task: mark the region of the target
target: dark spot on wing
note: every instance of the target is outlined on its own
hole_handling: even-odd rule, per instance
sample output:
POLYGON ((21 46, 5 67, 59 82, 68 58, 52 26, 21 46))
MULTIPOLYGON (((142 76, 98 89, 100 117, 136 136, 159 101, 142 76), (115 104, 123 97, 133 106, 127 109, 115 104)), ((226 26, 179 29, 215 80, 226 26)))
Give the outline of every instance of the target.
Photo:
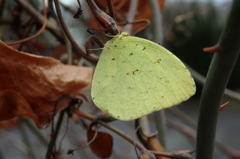
POLYGON ((139 72, 139 71, 137 68, 136 70, 129 72, 127 72, 127 75, 132 75, 130 74, 135 75, 139 72))
POLYGON ((113 61, 117 59, 113 58, 112 58, 113 61))
POLYGON ((126 61, 122 61, 122 63, 126 63, 126 61))
POLYGON ((145 47, 142 49, 145 50, 147 48, 145 47))
POLYGON ((133 75, 134 75, 140 70, 136 69, 137 70, 133 71, 133 75))
POLYGON ((154 62, 156 65, 156 63, 160 63, 161 61, 161 59, 159 59, 154 62))
POLYGON ((134 54, 132 53, 128 54, 131 56, 134 54))

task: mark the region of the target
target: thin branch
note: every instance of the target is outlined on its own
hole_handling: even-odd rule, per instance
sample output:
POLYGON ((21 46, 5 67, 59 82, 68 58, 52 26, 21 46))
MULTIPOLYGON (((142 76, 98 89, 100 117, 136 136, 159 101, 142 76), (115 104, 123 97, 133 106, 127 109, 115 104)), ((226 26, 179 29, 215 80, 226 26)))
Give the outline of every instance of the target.
POLYGON ((97 63, 98 59, 95 58, 87 55, 78 45, 72 36, 65 23, 62 15, 61 10, 59 5, 58 0, 54 0, 54 2, 56 9, 58 17, 59 20, 61 25, 64 32, 68 38, 70 42, 75 49, 81 56, 90 61, 97 63))
POLYGON ((31 40, 35 38, 41 34, 43 34, 41 33, 45 30, 47 21, 47 12, 46 7, 45 0, 42 0, 43 6, 43 16, 44 14, 43 24, 40 30, 39 31, 39 32, 32 36, 27 38, 23 39, 22 40, 9 43, 6 44, 8 45, 13 45, 25 42, 31 40))
POLYGON ((153 29, 154 41, 157 43, 161 43, 159 44, 163 45, 164 36, 163 25, 162 18, 162 14, 159 7, 159 1, 157 0, 150 0, 151 8, 153 12, 153 29))
MULTIPOLYGON (((199 73, 189 66, 185 64, 188 69, 189 70, 196 81, 198 83, 202 85, 205 83, 206 79, 206 78, 199 73)), ((225 96, 237 101, 240 102, 240 94, 227 88, 225 88, 224 95, 225 96)))
POLYGON ((51 159, 53 150, 55 146, 56 141, 61 125, 64 115, 65 111, 63 111, 65 110, 61 111, 59 117, 58 116, 58 121, 56 127, 56 131, 55 129, 54 134, 50 134, 52 135, 51 141, 50 141, 46 155, 46 159, 51 159))
MULTIPOLYGON (((135 143, 136 147, 141 151, 146 151, 146 149, 141 145, 139 143, 135 141, 129 136, 120 130, 107 124, 106 123, 99 120, 98 122, 97 120, 98 123, 112 131, 119 135, 128 141, 133 144, 135 143)), ((78 110, 79 109, 73 108, 72 109, 74 112, 75 113, 80 116, 84 118, 89 120, 94 121, 97 117, 83 112, 78 110)))
POLYGON ((113 6, 111 0, 107 0, 108 7, 110 16, 116 21, 115 15, 113 10, 113 6))
POLYGON ((93 144, 93 142, 96 138, 98 134, 98 129, 96 129, 96 132, 95 132, 93 137, 89 142, 82 146, 78 148, 74 149, 69 149, 67 153, 67 154, 71 154, 74 152, 72 151, 80 150, 86 147, 87 146, 89 146, 92 142, 93 144))
MULTIPOLYGON (((127 21, 131 21, 130 22, 134 21, 135 17, 138 4, 138 0, 133 0, 130 2, 130 6, 127 17, 127 21)), ((123 30, 129 32, 131 36, 132 25, 126 25, 123 30)))
MULTIPOLYGON (((186 136, 187 136, 194 139, 195 141, 196 139, 196 131, 193 129, 189 127, 182 123, 174 121, 175 120, 169 120, 168 118, 167 123, 168 125, 176 129, 186 136)), ((218 149, 227 155, 232 158, 240 158, 240 151, 235 150, 218 141, 217 139, 215 142, 216 147, 218 147, 218 149)))
MULTIPOLYGON (((149 152, 157 156, 170 157, 175 157, 181 155, 181 152, 185 152, 187 153, 191 152, 187 150, 185 151, 169 152, 160 152, 152 151, 148 150, 137 142, 131 137, 126 134, 120 130, 114 127, 107 124, 106 123, 99 120, 95 122, 97 122, 103 126, 114 132, 125 139, 132 144, 136 146, 136 148, 140 150, 142 152, 149 152)), ((78 110, 79 109, 73 108, 72 107, 72 111, 78 115, 86 119, 93 121, 98 117, 83 112, 78 110)))
MULTIPOLYGON (((24 10, 30 14, 36 21, 38 23, 41 25, 43 25, 44 19, 44 17, 34 8, 27 2, 29 1, 23 0, 15 0, 20 6, 24 8, 24 10)), ((47 21, 46 28, 48 30, 56 37, 57 37, 58 40, 64 44, 64 38, 62 36, 61 32, 58 30, 57 29, 52 23, 47 21)))
MULTIPOLYGON (((24 8, 24 10, 30 14, 38 24, 42 25, 44 21, 44 17, 34 8, 27 2, 29 1, 23 0, 15 0, 20 6, 24 8)), ((46 28, 48 31, 52 33, 52 35, 53 35, 63 44, 65 44, 65 42, 64 38, 62 34, 51 22, 47 21, 46 28)), ((74 52, 80 55, 76 49, 77 48, 72 48, 74 52)), ((91 62, 95 64, 97 62, 91 62)))

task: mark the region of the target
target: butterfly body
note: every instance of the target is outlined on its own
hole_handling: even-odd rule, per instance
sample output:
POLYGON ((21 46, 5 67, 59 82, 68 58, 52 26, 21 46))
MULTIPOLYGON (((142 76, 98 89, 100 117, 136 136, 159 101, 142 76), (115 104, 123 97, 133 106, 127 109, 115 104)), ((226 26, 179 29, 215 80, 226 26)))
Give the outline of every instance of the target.
POLYGON ((94 102, 99 108, 116 118, 122 120, 131 120, 158 110, 175 105, 190 98, 195 93, 196 89, 194 81, 190 73, 181 61, 169 51, 157 44, 148 40, 131 36, 128 36, 128 33, 124 32, 123 33, 114 37, 106 43, 100 56, 98 64, 97 64, 93 78, 91 95, 94 102))

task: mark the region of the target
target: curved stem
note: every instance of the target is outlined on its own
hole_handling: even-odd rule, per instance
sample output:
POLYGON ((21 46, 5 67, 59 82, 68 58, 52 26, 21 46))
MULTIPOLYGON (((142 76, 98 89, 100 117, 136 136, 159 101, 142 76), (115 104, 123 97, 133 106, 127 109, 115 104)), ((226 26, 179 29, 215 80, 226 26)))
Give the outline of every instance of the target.
POLYGON ((68 38, 75 50, 77 50, 78 53, 84 58, 90 61, 97 63, 98 59, 92 57, 87 55, 78 45, 72 36, 65 23, 62 15, 61 10, 59 5, 58 0, 54 0, 55 5, 59 21, 63 30, 64 30, 64 32, 68 38))
MULTIPOLYGON (((146 151, 146 149, 141 145, 129 136, 120 130, 105 123, 105 122, 98 120, 97 122, 103 126, 116 133, 128 141, 133 144, 135 143, 136 147, 141 151, 146 151)), ((96 117, 92 115, 88 114, 78 110, 79 109, 73 108, 72 110, 78 115, 85 118, 86 119, 90 120, 92 121, 96 119, 96 117)))
POLYGON ((30 37, 23 39, 22 40, 9 43, 6 44, 8 45, 13 45, 25 42, 31 40, 35 38, 41 34, 43 34, 41 33, 45 30, 47 22, 47 12, 46 7, 45 0, 42 0, 43 6, 43 11, 44 19, 43 24, 41 28, 38 33, 30 37))

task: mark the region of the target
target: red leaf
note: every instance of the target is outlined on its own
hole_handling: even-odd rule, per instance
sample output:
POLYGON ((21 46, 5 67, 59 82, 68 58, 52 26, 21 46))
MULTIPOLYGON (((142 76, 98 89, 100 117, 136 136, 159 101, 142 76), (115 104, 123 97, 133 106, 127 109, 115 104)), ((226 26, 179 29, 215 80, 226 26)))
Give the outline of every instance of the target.
MULTIPOLYGON (((93 153, 100 158, 109 158, 112 152, 113 143, 113 139, 111 135, 107 133, 102 131, 98 131, 96 136, 93 142, 91 142, 90 147, 93 153)), ((95 135, 96 131, 91 129, 92 128, 88 127, 87 134, 88 142, 90 142, 93 138, 95 135)))

